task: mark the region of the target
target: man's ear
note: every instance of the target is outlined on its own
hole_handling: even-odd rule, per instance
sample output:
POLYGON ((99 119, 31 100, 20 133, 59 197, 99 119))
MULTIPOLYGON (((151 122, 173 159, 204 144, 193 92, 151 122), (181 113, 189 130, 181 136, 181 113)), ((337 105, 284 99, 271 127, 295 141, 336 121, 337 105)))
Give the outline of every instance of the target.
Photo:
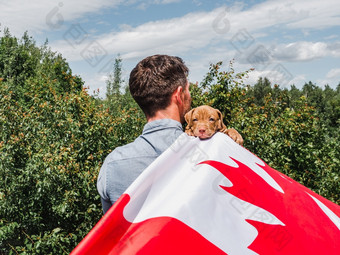
POLYGON ((223 122, 223 118, 222 114, 219 110, 215 109, 218 114, 219 117, 217 125, 217 130, 221 130, 226 129, 226 127, 224 123, 223 122))
POLYGON ((186 113, 184 117, 186 122, 187 122, 187 126, 186 129, 189 129, 192 125, 192 115, 194 111, 194 109, 190 110, 190 111, 186 113))
POLYGON ((183 88, 180 86, 179 85, 175 91, 174 90, 173 96, 176 101, 176 103, 183 104, 183 88))

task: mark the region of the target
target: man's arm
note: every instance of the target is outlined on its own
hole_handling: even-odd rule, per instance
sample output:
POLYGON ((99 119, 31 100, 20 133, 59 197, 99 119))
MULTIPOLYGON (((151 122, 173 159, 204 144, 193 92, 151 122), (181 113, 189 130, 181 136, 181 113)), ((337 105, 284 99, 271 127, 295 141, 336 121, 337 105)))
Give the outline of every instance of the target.
POLYGON ((97 181, 97 189, 99 194, 101 198, 101 202, 104 215, 109 209, 112 205, 112 204, 106 194, 106 166, 107 168, 106 164, 107 164, 106 160, 105 160, 100 170, 99 175, 97 181))
POLYGON ((106 200, 101 197, 101 202, 104 215, 108 210, 109 210, 112 205, 111 202, 106 200))

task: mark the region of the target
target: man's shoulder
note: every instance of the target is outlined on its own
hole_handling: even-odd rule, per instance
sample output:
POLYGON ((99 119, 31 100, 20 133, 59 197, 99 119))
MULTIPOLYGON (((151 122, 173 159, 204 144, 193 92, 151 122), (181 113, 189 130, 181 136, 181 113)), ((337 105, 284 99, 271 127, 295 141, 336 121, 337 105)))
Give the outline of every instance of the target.
POLYGON ((143 146, 144 148, 143 142, 140 137, 138 137, 132 142, 115 148, 107 157, 110 160, 114 161, 118 160, 122 160, 134 157, 141 155, 142 150, 143 152, 143 146))
POLYGON ((169 123, 164 121, 165 123, 155 121, 146 125, 143 131, 143 133, 132 142, 115 148, 106 158, 106 163, 113 162, 117 162, 134 159, 143 158, 153 158, 157 157, 167 149, 183 132, 181 128, 175 123, 169 123), (161 125, 158 124, 161 123, 161 125))

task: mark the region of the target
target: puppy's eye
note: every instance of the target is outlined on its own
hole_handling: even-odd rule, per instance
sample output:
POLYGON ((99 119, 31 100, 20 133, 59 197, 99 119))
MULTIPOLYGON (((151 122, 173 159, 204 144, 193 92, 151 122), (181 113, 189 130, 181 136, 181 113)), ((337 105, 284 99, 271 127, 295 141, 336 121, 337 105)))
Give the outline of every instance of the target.
POLYGON ((194 121, 198 121, 195 117, 193 120, 194 121))
POLYGON ((210 118, 209 121, 215 121, 215 119, 214 118, 210 118))

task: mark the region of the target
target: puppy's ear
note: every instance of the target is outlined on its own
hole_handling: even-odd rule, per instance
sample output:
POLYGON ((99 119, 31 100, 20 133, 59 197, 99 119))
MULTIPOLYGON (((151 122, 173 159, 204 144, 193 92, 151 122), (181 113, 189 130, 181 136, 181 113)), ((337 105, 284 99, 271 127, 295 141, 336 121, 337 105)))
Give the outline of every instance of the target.
POLYGON ((226 127, 224 123, 223 122, 223 118, 222 114, 219 110, 215 109, 218 114, 219 118, 217 124, 217 129, 218 131, 226 129, 226 127))
POLYGON ((194 111, 194 109, 190 110, 190 111, 186 113, 184 117, 186 122, 187 122, 187 127, 186 127, 187 129, 191 127, 192 125, 192 115, 194 111))

